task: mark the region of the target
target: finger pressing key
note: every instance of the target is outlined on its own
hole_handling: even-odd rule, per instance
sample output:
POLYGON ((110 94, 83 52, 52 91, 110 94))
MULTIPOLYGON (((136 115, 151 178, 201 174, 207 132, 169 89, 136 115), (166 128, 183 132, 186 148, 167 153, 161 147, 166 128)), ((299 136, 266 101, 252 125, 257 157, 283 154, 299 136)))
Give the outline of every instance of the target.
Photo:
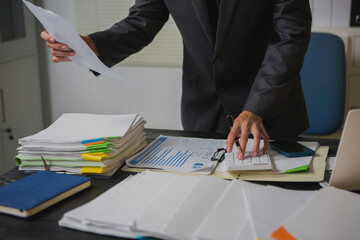
POLYGON ((240 145, 241 147, 239 151, 238 158, 238 159, 243 160, 244 160, 244 156, 246 147, 247 145, 249 133, 245 130, 244 132, 243 130, 240 138, 240 145))

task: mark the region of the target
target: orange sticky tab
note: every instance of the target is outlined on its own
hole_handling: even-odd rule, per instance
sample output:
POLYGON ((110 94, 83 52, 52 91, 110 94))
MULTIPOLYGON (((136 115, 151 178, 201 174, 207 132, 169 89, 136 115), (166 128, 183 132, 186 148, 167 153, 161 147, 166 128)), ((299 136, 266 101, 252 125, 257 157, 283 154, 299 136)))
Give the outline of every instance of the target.
POLYGON ((95 145, 98 144, 105 143, 105 141, 104 140, 100 141, 94 142, 83 144, 85 146, 95 145))
POLYGON ((272 233, 271 237, 278 240, 298 240, 293 236, 282 226, 277 229, 277 230, 272 233))

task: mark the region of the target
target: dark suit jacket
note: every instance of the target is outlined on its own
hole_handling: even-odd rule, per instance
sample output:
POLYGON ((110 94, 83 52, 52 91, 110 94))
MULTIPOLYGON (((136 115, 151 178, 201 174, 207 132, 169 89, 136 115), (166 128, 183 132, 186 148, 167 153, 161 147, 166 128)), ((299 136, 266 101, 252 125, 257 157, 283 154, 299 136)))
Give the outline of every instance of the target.
POLYGON ((94 41, 100 54, 100 58, 106 65, 111 66, 140 50, 152 41, 154 37, 168 19, 169 13, 172 15, 183 38, 184 49, 182 103, 181 110, 184 130, 209 131, 225 130, 225 113, 237 117, 244 109, 257 114, 261 117, 270 136, 294 136, 300 133, 308 127, 307 114, 299 74, 310 36, 311 22, 311 15, 308 0, 221 0, 217 35, 213 35, 206 4, 206 0, 136 0, 135 4, 130 10, 129 16, 107 30, 90 35, 94 41))

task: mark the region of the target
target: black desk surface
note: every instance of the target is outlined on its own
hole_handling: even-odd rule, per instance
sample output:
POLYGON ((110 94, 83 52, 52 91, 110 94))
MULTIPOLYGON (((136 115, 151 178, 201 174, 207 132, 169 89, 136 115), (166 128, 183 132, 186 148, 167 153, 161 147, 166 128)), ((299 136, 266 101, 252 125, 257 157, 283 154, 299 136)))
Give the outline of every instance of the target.
MULTIPOLYGON (((133 173, 125 172, 120 170, 110 179, 92 179, 92 187, 71 197, 66 199, 28 219, 23 219, 11 216, 0 214, 0 240, 4 239, 8 240, 15 239, 77 239, 87 239, 91 240, 108 239, 115 239, 115 237, 111 237, 89 233, 74 230, 58 226, 58 222, 64 213, 89 201, 95 198, 133 173)), ((174 136, 202 137, 215 138, 226 138, 225 135, 168 130, 146 129, 146 133, 148 141, 152 141, 160 134, 174 136)), ((306 190, 313 190, 321 188, 318 183, 293 183, 259 182, 259 184, 269 184, 289 189, 306 190)), ((321 145, 330 147, 329 156, 335 156, 339 140, 304 138, 300 138, 299 140, 319 141, 321 145)), ((12 181, 20 179, 26 175, 14 168, 7 173, 0 177, 0 186, 12 181)))

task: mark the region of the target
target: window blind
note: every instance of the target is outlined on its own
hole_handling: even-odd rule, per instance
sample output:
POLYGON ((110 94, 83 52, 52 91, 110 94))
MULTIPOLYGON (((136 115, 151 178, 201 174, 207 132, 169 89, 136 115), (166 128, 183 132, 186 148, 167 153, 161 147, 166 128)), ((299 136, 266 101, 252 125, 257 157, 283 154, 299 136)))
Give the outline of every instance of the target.
MULTIPOLYGON (((162 66, 177 67, 182 65, 183 50, 182 41, 180 34, 173 20, 170 15, 169 20, 151 43, 141 51, 131 56, 122 62, 122 65, 153 66, 162 66)), ((128 16, 129 8, 134 5, 135 0, 108 0, 104 1, 96 0, 74 0, 75 6, 75 11, 76 27, 79 33, 85 35, 93 32, 107 29, 117 22, 128 16)))

